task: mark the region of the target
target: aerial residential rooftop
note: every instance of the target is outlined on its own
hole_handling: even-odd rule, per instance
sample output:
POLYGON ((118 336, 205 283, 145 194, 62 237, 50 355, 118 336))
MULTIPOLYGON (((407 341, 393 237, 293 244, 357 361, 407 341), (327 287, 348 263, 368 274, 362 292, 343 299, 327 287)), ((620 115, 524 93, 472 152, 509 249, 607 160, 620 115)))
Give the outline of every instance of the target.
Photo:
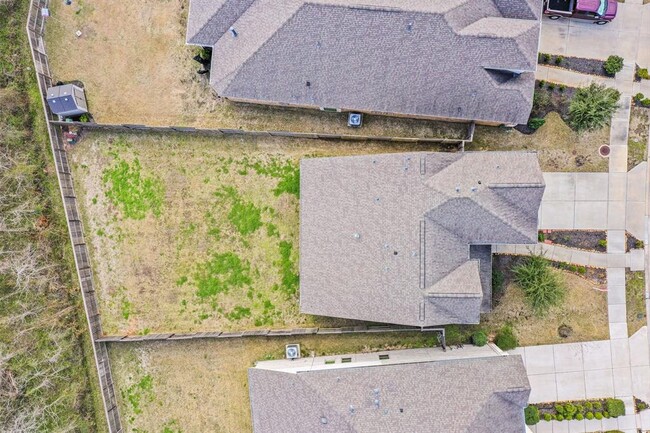
POLYGON ((301 163, 300 286, 300 312, 318 315, 415 326, 428 326, 456 323, 478 323, 480 314, 491 309, 491 245, 537 243, 538 213, 544 189, 544 182, 535 152, 467 152, 463 153, 415 153, 303 159, 301 163))
POLYGON ((388 358, 377 362, 379 354, 342 355, 343 363, 327 364, 336 357, 322 357, 260 362, 248 374, 254 433, 335 432, 339 433, 386 432, 407 432, 424 431, 454 433, 523 433, 525 429, 523 411, 530 393, 530 386, 522 360, 520 355, 501 356, 491 346, 471 347, 443 353, 441 349, 425 349, 390 351, 388 358))
POLYGON ((512 125, 526 123, 531 110, 540 30, 541 1, 535 0, 474 0, 424 1, 366 0, 358 4, 343 0, 191 0, 187 28, 186 43, 213 48, 210 83, 219 96, 240 101, 429 118, 440 118, 512 125))

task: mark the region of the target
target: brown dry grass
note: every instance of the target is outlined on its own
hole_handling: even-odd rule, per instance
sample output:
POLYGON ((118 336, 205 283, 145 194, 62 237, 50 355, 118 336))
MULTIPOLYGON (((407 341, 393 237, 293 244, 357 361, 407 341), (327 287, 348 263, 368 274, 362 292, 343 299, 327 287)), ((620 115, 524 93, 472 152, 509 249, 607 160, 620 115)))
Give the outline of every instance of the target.
POLYGON ((192 60, 198 48, 185 45, 185 24, 188 0, 144 0, 128 2, 105 0, 84 1, 75 0, 72 6, 65 6, 63 1, 51 2, 52 15, 47 24, 46 39, 51 69, 57 81, 80 80, 85 84, 90 110, 98 123, 116 123, 266 130, 282 130, 345 134, 386 135, 416 137, 440 137, 463 138, 467 130, 462 124, 393 118, 382 116, 364 116, 364 127, 358 130, 347 127, 346 113, 327 113, 316 110, 296 110, 232 103, 215 97, 208 84, 207 76, 195 74, 200 65, 192 60), (75 35, 76 30, 83 32, 81 38, 75 35))
POLYGON ((246 370, 259 360, 282 357, 285 343, 300 343, 303 352, 319 355, 351 353, 430 346, 434 344, 435 336, 428 334, 375 334, 369 335, 315 336, 283 338, 261 338, 226 340, 207 340, 188 342, 131 344, 116 344, 110 346, 110 357, 125 431, 139 431, 158 432, 172 422, 184 433, 220 432, 227 433, 242 433, 252 431, 246 370), (133 405, 126 397, 130 388, 147 375, 151 376, 153 384, 151 392, 137 392, 141 397, 139 407, 142 413, 135 413, 133 405))
POLYGON ((512 282, 506 285, 505 291, 498 304, 491 313, 482 316, 481 325, 493 331, 497 330, 505 323, 512 323, 521 346, 575 342, 607 339, 609 335, 607 299, 606 292, 598 290, 600 287, 592 281, 564 270, 552 270, 562 276, 568 288, 565 300, 559 305, 550 309, 543 317, 535 315, 526 300, 522 289, 512 282), (557 331, 560 325, 567 325, 573 329, 573 334, 567 338, 560 338, 557 331))
POLYGON ((466 143, 466 150, 502 150, 506 151, 519 150, 534 150, 538 152, 541 166, 543 171, 566 171, 603 172, 608 170, 608 160, 599 156, 598 150, 601 145, 609 143, 609 127, 597 131, 578 134, 570 128, 566 124, 557 113, 553 112, 546 115, 546 123, 538 130, 534 134, 526 135, 514 130, 477 126, 473 143, 466 143))
POLYGON ((272 327, 310 326, 341 326, 345 321, 298 314, 297 295, 288 296, 272 287, 281 281, 279 243, 283 240, 292 243, 292 269, 297 272, 298 242, 298 199, 290 194, 274 195, 273 190, 278 184, 278 179, 258 174, 238 161, 248 157, 250 162, 267 162, 273 159, 297 164, 300 157, 318 155, 342 155, 440 149, 421 145, 307 141, 280 139, 209 138, 181 136, 91 134, 71 151, 71 160, 85 224, 87 239, 91 245, 102 320, 105 333, 192 332, 202 330, 248 329, 269 324, 256 323, 263 315, 261 303, 268 300, 275 306, 272 327), (149 214, 142 220, 127 219, 106 197, 107 185, 102 181, 103 171, 122 160, 132 163, 136 157, 140 161, 143 175, 160 179, 165 189, 161 216, 155 217, 149 214), (196 295, 198 289, 192 280, 197 264, 206 262, 213 253, 233 252, 251 264, 254 276, 252 287, 256 298, 250 299, 247 289, 233 290, 217 297, 218 307, 227 313, 239 306, 252 309, 252 317, 230 320, 196 295), (241 236, 227 220, 231 205, 214 195, 225 186, 235 187, 242 198, 262 209, 273 208, 262 212, 263 227, 249 236, 241 236), (277 227, 279 236, 270 236, 266 230, 271 223, 277 227), (219 237, 208 234, 214 227, 220 230, 219 237), (186 284, 178 284, 182 277, 190 277, 186 284))

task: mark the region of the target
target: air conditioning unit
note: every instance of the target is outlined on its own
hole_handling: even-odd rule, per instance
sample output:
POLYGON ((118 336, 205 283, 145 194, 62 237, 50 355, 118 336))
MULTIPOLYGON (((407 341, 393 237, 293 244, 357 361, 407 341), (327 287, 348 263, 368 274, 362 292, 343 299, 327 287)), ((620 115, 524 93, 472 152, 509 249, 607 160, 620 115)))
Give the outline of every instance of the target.
POLYGON ((285 352, 286 358, 291 360, 300 358, 300 345, 298 344, 287 344, 285 348, 285 352))
POLYGON ((349 113, 348 120, 348 126, 357 128, 362 126, 362 120, 363 118, 361 113, 349 113))

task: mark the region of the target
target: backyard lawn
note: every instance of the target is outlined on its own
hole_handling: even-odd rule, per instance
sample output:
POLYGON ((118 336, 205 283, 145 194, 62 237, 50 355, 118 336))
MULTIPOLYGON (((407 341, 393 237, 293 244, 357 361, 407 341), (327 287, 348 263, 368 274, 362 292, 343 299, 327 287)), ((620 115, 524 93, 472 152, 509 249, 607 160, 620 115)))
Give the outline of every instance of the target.
POLYGON ((205 340, 165 343, 114 344, 110 346, 111 363, 125 432, 171 432, 196 433, 203 432, 242 433, 252 431, 247 379, 247 371, 257 360, 280 358, 284 355, 284 345, 290 343, 300 343, 303 356, 308 356, 312 351, 316 356, 433 346, 437 340, 434 334, 402 333, 390 334, 319 336, 280 338, 249 338, 229 340, 205 340))
POLYGON ((347 127, 347 113, 328 113, 315 110, 300 110, 233 103, 216 97, 208 84, 207 75, 197 75, 200 65, 192 59, 198 53, 198 47, 184 45, 188 0, 144 0, 128 2, 117 2, 109 0, 75 0, 68 6, 62 1, 50 2, 51 15, 46 26, 46 41, 51 69, 56 81, 80 80, 85 85, 90 111, 98 123, 115 123, 262 130, 281 130, 338 134, 360 134, 380 136, 434 137, 465 138, 467 127, 463 124, 377 116, 364 116, 364 127, 357 129, 347 127), (81 30, 81 37, 74 33, 81 30))
POLYGON ((424 145, 333 142, 278 139, 208 138, 166 135, 110 135, 94 133, 87 136, 69 152, 87 237, 90 242, 104 332, 108 334, 137 334, 210 330, 249 329, 256 327, 331 326, 351 324, 346 321, 302 315, 298 313, 298 231, 299 157, 441 149, 424 145))

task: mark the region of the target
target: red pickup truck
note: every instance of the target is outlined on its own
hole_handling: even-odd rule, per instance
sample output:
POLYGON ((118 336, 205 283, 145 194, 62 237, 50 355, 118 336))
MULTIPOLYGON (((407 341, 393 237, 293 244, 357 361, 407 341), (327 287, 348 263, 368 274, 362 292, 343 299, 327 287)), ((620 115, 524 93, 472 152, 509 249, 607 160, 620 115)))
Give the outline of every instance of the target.
POLYGON ((606 24, 615 18, 617 10, 617 0, 544 0, 544 14, 555 20, 563 17, 581 19, 594 22, 595 24, 602 25, 606 24))

